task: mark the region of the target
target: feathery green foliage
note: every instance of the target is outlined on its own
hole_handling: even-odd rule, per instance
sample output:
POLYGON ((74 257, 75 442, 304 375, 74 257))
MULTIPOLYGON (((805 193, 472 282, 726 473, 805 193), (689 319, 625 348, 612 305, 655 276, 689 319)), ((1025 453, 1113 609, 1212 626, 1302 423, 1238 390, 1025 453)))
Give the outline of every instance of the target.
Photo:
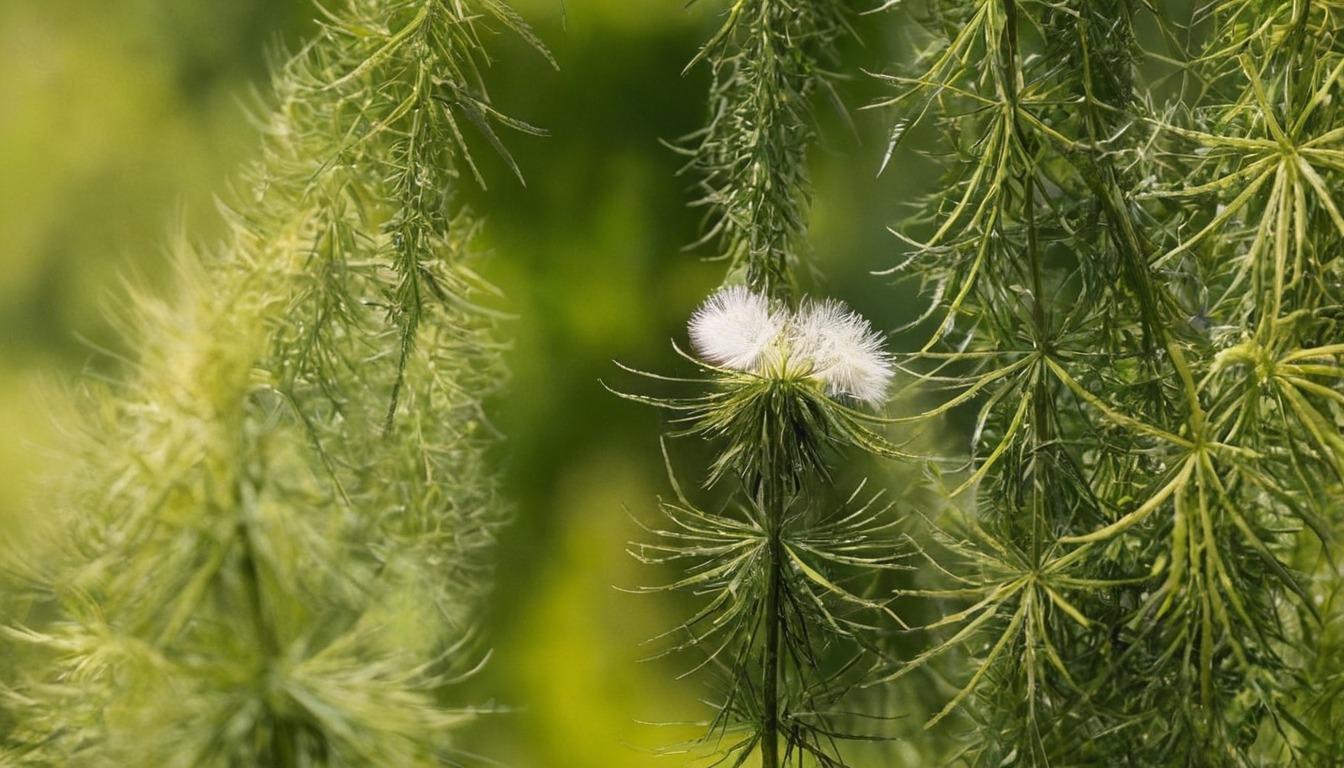
POLYGON ((714 671, 716 712, 705 740, 723 763, 743 766, 757 749, 764 765, 841 765, 837 741, 870 736, 869 732, 852 731, 854 716, 836 707, 841 698, 864 680, 872 662, 873 634, 882 615, 894 617, 884 603, 863 593, 876 573, 901 568, 889 506, 878 492, 865 497, 862 484, 839 507, 831 507, 831 467, 853 448, 890 456, 900 454, 864 424, 875 419, 820 392, 805 366, 781 365, 759 374, 698 364, 707 377, 678 383, 710 390, 705 395, 672 401, 624 395, 680 414, 687 429, 674 434, 699 436, 712 442, 718 453, 706 486, 730 485, 728 500, 710 511, 694 505, 671 474, 676 498, 661 503, 668 527, 649 529, 653 541, 633 544, 632 553, 645 564, 679 564, 686 576, 651 592, 685 590, 703 599, 695 615, 663 637, 667 653, 696 650, 704 655, 697 667, 714 671))
MULTIPOLYGON (((654 642, 711 688, 702 740, 685 747, 698 765, 1328 766, 1344 763, 1344 576, 1337 557, 1344 483, 1343 49, 1341 0, 883 0, 868 17, 843 0, 727 0, 718 33, 690 60, 709 71, 708 124, 681 142, 708 253, 726 266, 724 284, 691 319, 687 379, 645 374, 659 396, 621 395, 669 413, 668 496, 631 554, 674 575, 654 592, 689 616, 654 642), (911 352, 894 359, 882 338, 840 304, 806 298, 820 261, 808 251, 814 106, 860 67, 837 64, 850 24, 873 32, 866 51, 920 49, 879 76, 897 123, 881 167, 895 186, 935 165, 943 181, 899 227, 895 274, 926 289, 928 310, 893 338, 911 352), (892 460, 901 483, 920 464, 948 502, 899 519, 878 474, 860 480, 871 457, 892 460), (886 433, 896 423, 970 444, 966 457, 912 457, 886 433), (895 370, 922 406, 886 419, 888 380, 895 370), (677 440, 708 445, 710 458, 688 470, 677 440)), ((451 728, 473 714, 450 684, 483 660, 477 615, 501 507, 484 449, 494 436, 480 404, 504 375, 492 288, 473 272, 479 223, 458 195, 492 175, 468 149, 491 151, 516 175, 502 133, 537 131, 500 113, 485 94, 487 40, 498 29, 540 49, 533 34, 497 0, 341 0, 311 44, 276 69, 274 101, 258 119, 265 150, 226 212, 228 239, 205 252, 174 246, 181 295, 169 304, 138 295, 124 314, 136 353, 122 382, 90 386, 80 460, 51 511, 50 542, 21 569, 0 637, 0 765, 432 765, 472 763, 451 728)), ((587 579, 617 579, 597 557, 583 580, 552 570, 508 608, 536 646, 498 664, 541 682, 550 699, 517 702, 554 728, 522 734, 551 762, 624 765, 595 743, 592 712, 560 710, 606 666, 554 659, 611 629, 570 602, 587 579)), ((581 208, 599 184, 639 191, 646 168, 603 139, 632 125, 577 98, 540 93, 538 107, 573 111, 560 125, 592 130, 602 161, 554 152, 558 218, 599 221, 603 240, 650 252, 667 247, 626 206, 581 208), (579 188, 570 169, 622 168, 579 188)), ((587 354, 612 341, 604 319, 657 308, 636 290, 612 302, 613 286, 659 286, 662 271, 585 290, 613 267, 585 240, 582 270, 547 253, 522 267, 541 301, 584 327, 587 354)), ((629 493, 634 459, 583 470, 549 454, 519 473, 560 512, 629 493)), ((510 404, 526 423, 589 379, 544 312, 545 386, 510 404)), ((656 48, 626 24, 606 24, 631 38, 579 43, 616 82, 657 92, 617 51, 656 48)), ((592 539, 527 542, 527 557, 566 569, 592 539)), ((642 682, 617 677, 590 688, 614 712, 642 682)), ((629 97, 567 73, 596 98, 629 97)), ((623 18, 656 6, 603 1, 623 18)), ((578 435, 549 432, 539 455, 578 435)), ((11 23, 5 41, 37 39, 11 23)))
POLYGON ((265 150, 228 211, 229 239, 205 254, 177 247, 182 294, 169 306, 141 296, 126 313, 140 352, 125 380, 91 392, 82 467, 63 502, 61 562, 29 564, 27 578, 36 602, 29 626, 6 628, 30 671, 8 693, 18 715, 3 762, 26 765, 436 765, 460 762, 447 731, 471 712, 449 704, 443 688, 480 662, 473 611, 489 580, 485 553, 502 513, 483 453, 492 433, 480 405, 503 375, 488 285, 472 271, 474 218, 453 201, 464 171, 480 178, 467 150, 468 124, 507 159, 494 126, 533 130, 498 113, 483 90, 481 35, 488 26, 503 26, 537 43, 520 19, 496 0, 357 0, 328 14, 316 39, 276 71, 274 108, 261 119, 265 150))
POLYGON ((924 551, 946 584, 909 595, 966 601, 927 628, 951 632, 890 675, 898 678, 960 648, 975 661, 931 726, 963 705, 975 724, 964 759, 971 764, 1328 765, 1339 713, 1306 704, 1338 683, 1339 664, 1315 653, 1318 637, 1339 632, 1317 608, 1338 590, 1338 573, 1327 554, 1340 526, 1341 339, 1339 322, 1341 261, 1341 89, 1340 6, 1329 2, 1209 2, 1182 23, 1174 8, 1135 1, 933 0, 926 5, 930 44, 910 74, 890 75, 900 113, 892 150, 921 119, 937 118, 947 185, 899 234, 916 253, 909 266, 934 288, 929 342, 906 363, 926 385, 951 394, 922 418, 975 406, 972 462, 948 495, 964 503, 924 551))
POLYGON ((706 61, 712 70, 708 126, 690 137, 691 168, 700 174, 701 195, 696 204, 707 208, 706 243, 717 240, 720 253, 728 262, 730 281, 746 282, 776 299, 795 294, 810 190, 806 155, 813 136, 812 99, 816 91, 831 91, 826 64, 833 55, 833 43, 847 28, 845 3, 835 0, 807 0, 788 4, 766 0, 732 0, 724 24, 687 67, 706 61))
POLYGON ((715 241, 728 266, 727 285, 691 319, 691 333, 703 378, 678 382, 708 392, 683 399, 630 397, 680 414, 684 434, 706 439, 718 454, 707 474, 706 487, 726 488, 727 498, 711 511, 696 506, 678 487, 675 500, 661 504, 669 525, 651 530, 654 541, 634 545, 634 555, 648 564, 681 564, 687 575, 661 589, 690 591, 703 599, 695 615, 666 636, 670 651, 698 650, 717 675, 715 711, 704 740, 720 764, 743 765, 758 752, 761 766, 843 765, 837 742, 870 735, 853 729, 853 716, 836 707, 841 698, 864 680, 872 661, 874 622, 891 611, 864 593, 876 574, 900 567, 892 521, 880 493, 863 501, 859 487, 840 508, 833 508, 833 468, 853 448, 891 457, 902 454, 870 428, 876 419, 851 404, 881 405, 890 371, 880 340, 863 321, 836 303, 796 301, 809 202, 807 152, 813 133, 811 100, 817 92, 831 90, 824 64, 847 24, 844 4, 830 0, 779 3, 768 0, 735 0, 723 25, 692 61, 711 65, 710 124, 693 136, 691 169, 701 174, 699 206, 708 207, 705 242, 715 241))

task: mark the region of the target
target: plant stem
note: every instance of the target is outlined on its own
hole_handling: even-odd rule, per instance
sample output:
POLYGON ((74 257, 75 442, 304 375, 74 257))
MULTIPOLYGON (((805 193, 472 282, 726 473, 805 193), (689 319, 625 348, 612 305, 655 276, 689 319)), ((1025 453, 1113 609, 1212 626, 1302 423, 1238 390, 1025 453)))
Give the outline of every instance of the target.
POLYGON ((778 751, 780 658, 782 613, 780 597, 784 559, 782 532, 784 521, 783 501, 785 494, 780 486, 785 482, 783 471, 784 461, 776 452, 781 447, 777 445, 766 463, 773 467, 769 474, 758 479, 758 488, 766 538, 765 562, 767 579, 763 620, 765 624, 762 671, 762 701, 761 746, 762 768, 778 768, 780 764, 778 751))
POLYGON ((768 532, 767 557, 768 579, 765 607, 765 637, 763 675, 763 717, 761 737, 762 768, 776 768, 780 765, 778 753, 778 730, 780 653, 780 590, 782 558, 782 540, 780 534, 780 516, 777 509, 767 510, 771 524, 768 532))
MULTIPOLYGON (((1044 479, 1041 474, 1041 452, 1051 439, 1049 431, 1052 394, 1046 376, 1036 375, 1031 393, 1033 416, 1028 464, 1031 475, 1031 509, 1030 552, 1032 569, 1041 567, 1046 535, 1044 479)), ((1022 219, 1026 228, 1026 246, 1031 279, 1033 337, 1037 354, 1048 357, 1053 351, 1050 347, 1050 323, 1045 304, 1044 271, 1036 221, 1036 169, 1032 164, 1021 169, 1022 219)), ((1018 49, 1018 9, 1016 0, 1003 0, 1005 19, 1002 40, 1001 80, 1005 98, 1011 111, 1012 134, 1021 147, 1023 157, 1033 157, 1031 140, 1018 119, 1019 79, 1021 74, 1018 49)))
MULTIPOLYGON (((240 565, 246 592, 246 596, 258 643, 264 659, 258 672, 262 677, 259 690, 267 707, 273 707, 272 691, 274 668, 280 658, 280 640, 267 606, 266 590, 263 584, 264 576, 255 539, 258 533, 252 507, 247 500, 248 495, 240 489, 233 501, 240 512, 236 525, 236 538, 241 551, 240 565)), ((298 765, 293 743, 281 719, 276 723, 266 748, 270 765, 276 768, 287 768, 298 765)), ((277 714, 273 709, 272 716, 277 714)))

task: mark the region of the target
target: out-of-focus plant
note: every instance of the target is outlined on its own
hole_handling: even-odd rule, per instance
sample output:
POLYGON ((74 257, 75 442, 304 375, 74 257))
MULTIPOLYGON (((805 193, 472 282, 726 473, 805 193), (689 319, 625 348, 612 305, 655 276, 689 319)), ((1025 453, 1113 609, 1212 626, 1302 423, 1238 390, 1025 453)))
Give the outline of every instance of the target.
POLYGON ((960 508, 945 516, 923 553, 937 578, 910 599, 936 599, 947 612, 927 628, 943 636, 891 674, 897 678, 945 659, 958 686, 929 725, 962 708, 971 721, 962 760, 974 765, 1331 765, 1340 761, 1338 695, 1341 677, 1339 637, 1338 571, 1328 553, 1340 534, 1344 473, 1344 335, 1340 324, 1344 270, 1344 78, 1344 7, 1335 1, 1195 2, 1192 16, 1178 19, 1181 4, 1119 0, 932 0, 921 5, 929 44, 912 68, 889 76, 899 117, 892 149, 922 120, 936 120, 945 185, 899 233, 914 253, 907 267, 931 287, 928 343, 901 364, 946 398, 916 420, 967 409, 974 413, 971 461, 947 489, 960 508))
POLYGON ((448 730, 471 713, 444 689, 481 661, 473 612, 490 579, 485 554, 500 518, 500 505, 483 450, 493 434, 480 405, 503 377, 489 287, 473 270, 476 219, 453 200, 464 173, 480 178, 465 143, 472 131, 509 161, 496 127, 536 131, 497 112, 484 91, 482 35, 491 27, 506 27, 544 50, 517 16, 497 1, 356 0, 326 16, 318 36, 275 71, 273 106, 260 119, 265 148, 228 209, 229 236, 214 249, 174 248, 181 293, 171 304, 136 295, 124 315, 138 353, 124 382, 88 386, 88 426, 78 437, 81 470, 67 478, 54 525, 59 560, 25 563, 20 576, 33 604, 28 623, 3 630, 17 653, 19 673, 4 689, 12 718, 0 762, 27 765, 438 765, 460 763, 448 730))

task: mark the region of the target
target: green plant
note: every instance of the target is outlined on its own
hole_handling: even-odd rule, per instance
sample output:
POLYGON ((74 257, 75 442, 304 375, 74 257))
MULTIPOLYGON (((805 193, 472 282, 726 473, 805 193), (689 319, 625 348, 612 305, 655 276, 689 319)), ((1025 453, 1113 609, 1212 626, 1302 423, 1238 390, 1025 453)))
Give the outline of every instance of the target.
POLYGON ((1312 698, 1339 685, 1338 657, 1316 656, 1318 637, 1336 634, 1338 574, 1327 552, 1340 527, 1342 375, 1339 317, 1343 222, 1338 205, 1341 165, 1341 6, 1334 2, 1199 2, 1183 23, 1178 2, 979 0, 925 4, 929 44, 910 73, 888 76, 898 93, 886 103, 900 111, 892 149, 922 120, 937 118, 945 185, 900 232, 913 253, 910 269, 934 287, 928 342, 904 364, 946 399, 916 420, 974 408, 971 462, 946 491, 958 503, 922 551, 943 582, 907 595, 964 602, 928 627, 951 632, 890 675, 899 678, 949 653, 969 667, 931 726, 963 705, 973 724, 962 760, 975 764, 1236 765, 1326 765, 1338 760, 1338 715, 1312 698))
POLYGON ((537 132, 497 112, 483 91, 481 34, 488 24, 506 27, 544 51, 523 22, 499 1, 358 0, 326 16, 318 36, 276 71, 274 105, 260 120, 266 138, 262 158, 242 180, 224 244, 201 253, 181 244, 174 251, 182 292, 172 304, 137 295, 125 315, 139 352, 124 381, 89 391, 81 467, 61 504, 59 562, 28 563, 24 577, 35 604, 29 626, 6 628, 26 671, 7 693, 15 718, 1 762, 29 765, 435 765, 460 762, 449 729, 473 713, 445 689, 481 661, 474 610, 489 581, 487 551, 501 516, 493 474, 482 453, 493 435, 480 403, 503 378, 490 287, 472 269, 477 221, 454 200, 464 172, 482 181, 466 147, 467 123, 508 161, 494 126, 537 132))
MULTIPOLYGON (((722 25, 690 62, 709 71, 708 124, 682 141, 706 248, 727 267, 720 285, 690 317, 685 378, 644 373, 651 395, 622 395, 672 414, 664 455, 672 490, 632 554, 677 575, 653 591, 691 612, 658 641, 712 689, 703 739, 685 749, 693 762, 736 765, 1328 766, 1344 763, 1344 607, 1336 550, 1344 495, 1344 246, 1343 4, 1338 0, 886 0, 861 17, 843 0, 728 0, 722 25), (809 248, 815 109, 846 80, 883 89, 897 124, 880 165, 888 178, 934 167, 942 178, 866 267, 893 267, 892 306, 922 287, 928 309, 888 338, 817 287, 824 262, 809 248), (854 28, 895 58, 876 80, 841 58, 854 28), (895 514, 910 474, 923 468, 938 500, 895 514)), ((495 436, 482 404, 504 377, 494 290, 475 273, 479 221, 462 205, 461 188, 485 186, 467 145, 488 144, 506 171, 519 172, 496 130, 537 131, 498 112, 484 92, 488 30, 503 28, 550 60, 526 25, 497 0, 345 0, 298 55, 277 65, 261 160, 242 178, 219 247, 173 246, 181 294, 168 303, 138 293, 124 314, 134 356, 121 381, 87 385, 88 421, 43 546, 5 591, 0 668, 0 765, 440 765, 474 761, 452 728, 475 711, 451 685, 483 660, 479 611, 502 504, 487 449, 495 436)), ((538 304, 564 305, 595 358, 612 316, 656 309, 635 291, 597 313, 581 281, 613 275, 586 240, 578 277, 536 247, 538 304)), ((555 510, 592 508, 640 483, 634 461, 575 472, 553 449, 598 443, 587 423, 581 436, 553 431, 531 449, 552 463, 534 495, 564 497, 555 510)), ((605 563, 559 589, 529 581, 520 623, 539 636, 582 626, 570 649, 609 629, 569 602, 605 563)), ((587 381, 563 342, 549 349, 519 423, 574 394, 548 377, 587 381)), ((534 653, 516 668, 546 679, 554 702, 606 669, 534 653)), ((605 762, 579 713, 541 740, 571 744, 582 765, 605 762)), ((575 95, 561 101, 602 150, 622 111, 593 112, 575 95)), ((654 177, 618 150, 620 172, 591 174, 617 197, 654 177)), ((570 537, 525 549, 559 569, 593 542, 570 537)), ((603 236, 664 248, 632 217, 603 236)), ((649 84, 611 57, 605 82, 649 84)), ((587 218, 566 178, 561 217, 587 218)), ((564 178, 592 164, 552 158, 564 178)), ((618 49, 608 40, 585 44, 594 58, 618 49)))
MULTIPOLYGON (((956 684, 926 728, 964 711, 964 744, 951 759, 973 764, 1324 765, 1337 758, 1338 711, 1315 698, 1340 686, 1337 644, 1339 574, 1328 552, 1339 528, 1344 368, 1339 324, 1344 220, 1334 191, 1340 184, 1341 7, 1330 2, 1151 4, 1134 1, 932 0, 898 18, 919 23, 926 45, 905 71, 883 76, 898 92, 882 104, 900 113, 883 166, 904 163, 903 140, 935 119, 941 134, 932 157, 944 170, 944 184, 897 233, 910 255, 900 268, 927 286, 931 307, 912 324, 932 328, 919 351, 899 357, 899 366, 937 405, 892 421, 919 424, 969 417, 972 451, 963 468, 932 458, 932 476, 951 504, 910 538, 924 572, 898 593, 902 612, 936 611, 925 650, 838 681, 836 689, 887 684, 938 665, 956 684)), ((789 508, 813 508, 812 490, 827 481, 832 442, 907 459, 831 399, 806 400, 802 382, 827 365, 808 361, 796 376, 788 318, 805 224, 808 96, 823 82, 817 58, 845 22, 833 5, 737 2, 702 56, 715 65, 710 120, 694 158, 706 181, 711 233, 730 262, 729 285, 692 318, 690 338, 714 389, 701 399, 651 401, 684 414, 686 430, 718 445, 709 485, 733 479, 743 500, 712 513, 698 510, 679 489, 661 545, 640 548, 646 559, 690 561, 684 586, 705 595, 706 607, 682 628, 690 641, 731 662, 714 734, 742 722, 748 735, 727 750, 738 765, 758 746, 763 764, 841 764, 841 753, 782 725, 800 706, 779 692, 825 666, 815 653, 790 670, 775 665, 777 637, 839 635, 863 647, 878 645, 884 629, 837 621, 826 599, 887 616, 886 629, 904 625, 888 603, 834 586, 842 567, 893 568, 899 555, 895 540, 856 530, 815 528, 818 554, 842 542, 858 545, 861 559, 791 562, 789 508), (811 609, 789 618, 777 610, 784 583, 811 609)))
POLYGON ((789 298, 796 292, 810 190, 806 162, 813 131, 811 100, 818 91, 832 91, 825 65, 834 54, 834 42, 847 29, 847 7, 838 0, 810 0, 790 4, 761 0, 734 0, 720 29, 687 66, 706 61, 712 69, 708 126, 686 139, 702 193, 695 205, 706 208, 705 243, 718 240, 717 253, 728 262, 729 282, 744 282, 774 298, 789 298))
POLYGON ((674 480, 675 498, 660 505, 669 525, 651 531, 656 540, 634 545, 635 556, 649 565, 678 564, 687 576, 655 591, 687 590, 703 598, 694 616, 666 635, 670 652, 696 649, 705 657, 699 665, 715 670, 718 696, 706 741, 739 766, 758 750, 763 765, 841 764, 836 741, 867 735, 854 731, 836 701, 865 678, 873 649, 871 621, 891 610, 848 583, 899 567, 890 517, 879 493, 863 499, 863 483, 836 509, 834 503, 832 468, 851 448, 896 457, 897 449, 869 428, 876 418, 858 409, 882 403, 892 371, 880 338, 866 322, 837 302, 803 302, 796 311, 742 286, 730 286, 713 295, 691 320, 690 334, 704 378, 678 380, 709 392, 687 398, 661 399, 624 395, 677 413, 685 428, 674 434, 700 437, 713 444, 716 455, 705 486, 730 487, 726 498, 707 511, 691 501, 674 480))
POLYGON ((703 438, 716 454, 704 485, 720 492, 710 505, 696 505, 672 477, 676 498, 661 503, 667 526, 651 529, 652 541, 633 544, 634 556, 651 565, 677 564, 687 576, 657 590, 688 590, 702 599, 694 616, 665 636, 669 652, 698 650, 704 657, 695 669, 711 668, 716 696, 703 744, 714 761, 742 765, 758 753, 762 765, 842 765, 839 741, 868 737, 837 702, 865 679, 874 658, 873 621, 893 613, 861 585, 899 566, 889 507, 879 493, 865 499, 862 482, 845 501, 836 500, 834 469, 854 449, 884 456, 902 455, 873 429, 893 371, 882 337, 842 303, 797 297, 810 192, 805 162, 812 136, 811 98, 831 88, 823 64, 847 23, 845 7, 831 0, 785 4, 761 0, 736 0, 728 9, 726 22, 691 62, 708 61, 712 71, 709 126, 691 137, 691 168, 700 174, 698 206, 706 207, 705 239, 729 265, 726 283, 690 319, 689 330, 694 362, 704 378, 669 380, 707 392, 683 398, 627 397, 678 413, 679 435, 703 438))

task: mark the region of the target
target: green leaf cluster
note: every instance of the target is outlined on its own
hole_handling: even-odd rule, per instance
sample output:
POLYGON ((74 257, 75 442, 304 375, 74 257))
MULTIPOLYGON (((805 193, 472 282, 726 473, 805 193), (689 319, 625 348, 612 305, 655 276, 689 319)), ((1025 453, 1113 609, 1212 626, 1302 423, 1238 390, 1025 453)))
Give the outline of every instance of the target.
MULTIPOLYGON (((653 591, 686 590, 701 598, 694 616, 663 637, 672 651, 698 651, 704 658, 692 671, 712 669, 717 686, 706 736, 699 745, 716 764, 743 765, 758 755, 762 766, 844 765, 840 741, 882 737, 855 727, 856 713, 845 711, 838 702, 868 678, 877 652, 872 634, 883 616, 895 618, 883 599, 868 594, 883 573, 902 567, 889 507, 876 496, 860 502, 858 489, 838 508, 832 505, 834 468, 854 449, 886 456, 903 455, 872 428, 879 420, 829 396, 808 363, 780 350, 781 357, 746 371, 698 363, 704 379, 662 379, 708 391, 689 397, 668 399, 622 395, 678 413, 676 436, 695 436, 711 444, 716 456, 707 472, 706 487, 726 490, 726 498, 711 511, 696 505, 677 487, 676 500, 660 504, 667 524, 649 529, 653 542, 633 544, 633 554, 646 564, 679 566, 687 575, 653 591)), ((831 89, 824 65, 837 38, 848 29, 845 4, 827 0, 780 3, 767 0, 735 0, 722 27, 691 62, 707 61, 712 71, 708 125, 690 138, 691 169, 699 174, 701 195, 693 204, 707 208, 704 242, 717 241, 719 256, 728 262, 727 285, 742 283, 778 310, 794 302, 803 261, 809 189, 806 156, 813 137, 812 98, 831 89)))
POLYGON ((856 713, 838 706, 843 697, 868 679, 876 656, 873 634, 885 616, 898 621, 883 599, 869 594, 881 573, 902 568, 894 519, 880 492, 863 499, 862 484, 838 507, 829 503, 832 467, 854 448, 896 456, 895 448, 864 425, 877 419, 830 399, 811 381, 780 366, 759 375, 703 366, 709 378, 679 383, 711 388, 705 395, 675 401, 622 395, 683 414, 678 420, 688 426, 674 435, 702 437, 716 447, 719 454, 708 474, 707 486, 730 485, 726 502, 710 511, 690 501, 670 471, 676 499, 660 503, 667 526, 648 528, 652 541, 632 544, 632 554, 647 565, 676 567, 687 575, 649 592, 688 591, 701 600, 693 616, 660 638, 667 646, 660 654, 697 651, 703 658, 691 671, 710 670, 715 687, 714 712, 702 744, 723 763, 743 766, 758 749, 763 765, 843 765, 838 743, 846 739, 879 738, 872 726, 856 731, 856 713))
POLYGON ((892 136, 892 153, 920 120, 937 120, 944 136, 936 157, 946 171, 946 187, 898 231, 913 253, 906 266, 930 287, 929 342, 906 365, 945 400, 922 417, 974 408, 972 455, 949 496, 966 502, 932 532, 924 553, 944 583, 909 597, 965 601, 927 628, 947 633, 893 673, 896 678, 954 651, 970 655, 972 670, 930 726, 964 704, 975 734, 963 756, 969 764, 1324 765, 1337 758, 1338 712, 1313 702, 1338 686, 1338 662, 1318 651, 1319 638, 1335 634, 1338 572, 1328 554, 1340 525, 1341 338, 1338 317, 1344 222, 1339 216, 1341 87, 1340 7, 1331 2, 1210 2, 1180 20, 1181 3, 933 0, 925 5, 928 47, 910 72, 888 76, 901 117, 892 136))
POLYGON ((687 66, 706 61, 712 69, 708 125, 685 140, 700 194, 694 205, 706 208, 705 242, 717 241, 720 258, 727 259, 730 281, 746 282, 774 298, 787 298, 796 291, 806 228, 808 194, 807 151, 813 138, 812 99, 818 91, 831 93, 831 74, 825 68, 836 40, 848 30, 848 7, 839 0, 810 0, 786 3, 763 0, 732 0, 721 28, 687 66))
POLYGON ((453 200, 464 172, 480 177, 467 149, 466 124, 507 157, 493 127, 525 128, 492 107, 481 79, 484 30, 503 26, 536 43, 517 15, 496 1, 358 0, 327 15, 316 38, 276 70, 273 95, 259 117, 264 151, 225 210, 229 236, 214 248, 174 247, 181 294, 170 303, 133 295, 125 323, 139 353, 124 380, 89 389, 87 428, 73 437, 84 470, 56 505, 59 561, 27 563, 23 573, 29 621, 6 629, 26 672, 5 691, 15 718, 1 762, 20 765, 161 766, 443 765, 461 762, 449 731, 472 713, 445 690, 480 662, 475 612, 490 577, 485 552, 501 519, 501 505, 484 451, 494 436, 480 404, 503 380, 491 287, 474 272, 476 220, 453 200))

